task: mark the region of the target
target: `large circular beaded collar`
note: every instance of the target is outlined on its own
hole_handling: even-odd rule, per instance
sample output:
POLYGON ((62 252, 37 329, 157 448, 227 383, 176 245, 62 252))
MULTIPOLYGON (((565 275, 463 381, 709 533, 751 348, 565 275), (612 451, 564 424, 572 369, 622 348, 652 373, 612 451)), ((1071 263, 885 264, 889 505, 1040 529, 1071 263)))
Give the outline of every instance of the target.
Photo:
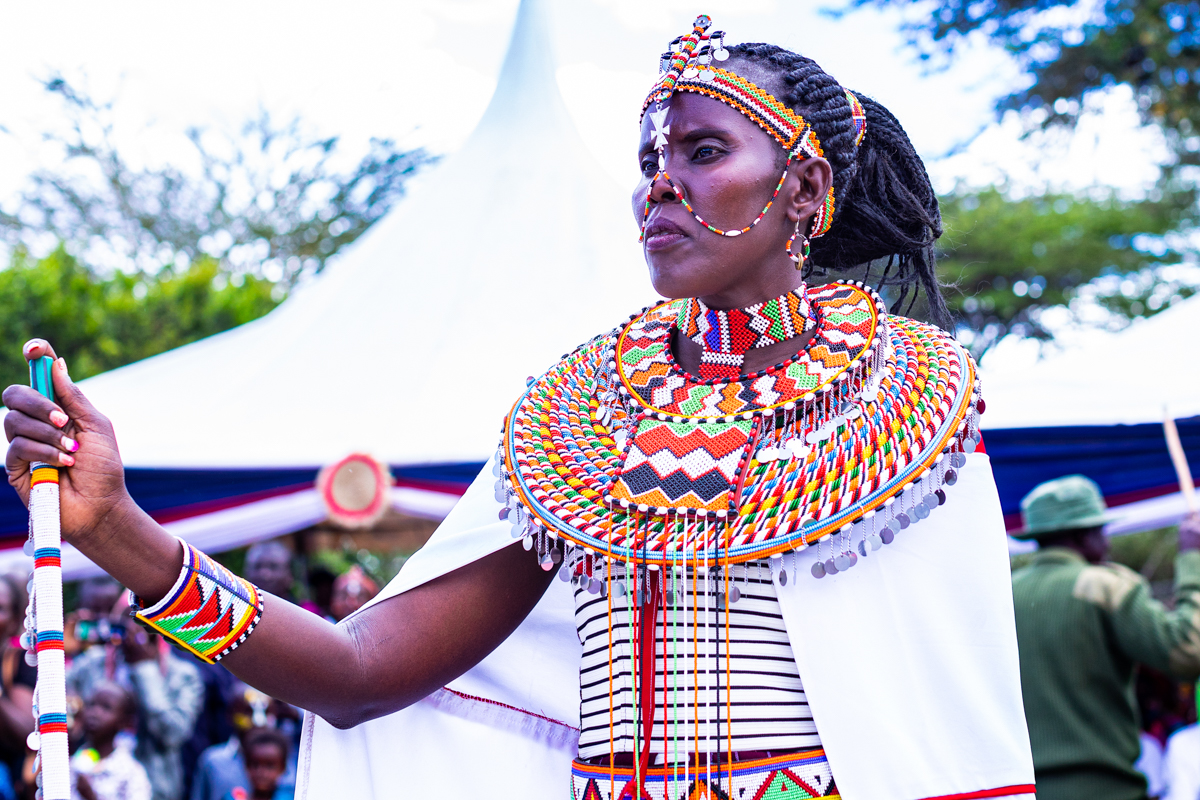
POLYGON ((947 501, 945 491, 978 441, 978 387, 974 363, 962 347, 939 328, 888 314, 880 298, 862 283, 834 283, 807 292, 818 323, 807 349, 782 364, 732 380, 703 380, 684 372, 671 355, 671 335, 683 301, 670 301, 641 311, 623 325, 582 345, 529 385, 506 419, 497 466, 497 499, 527 548, 537 547, 546 570, 562 560, 561 542, 586 556, 655 567, 719 565, 771 558, 821 542, 826 547, 811 569, 819 577, 848 568, 947 501))

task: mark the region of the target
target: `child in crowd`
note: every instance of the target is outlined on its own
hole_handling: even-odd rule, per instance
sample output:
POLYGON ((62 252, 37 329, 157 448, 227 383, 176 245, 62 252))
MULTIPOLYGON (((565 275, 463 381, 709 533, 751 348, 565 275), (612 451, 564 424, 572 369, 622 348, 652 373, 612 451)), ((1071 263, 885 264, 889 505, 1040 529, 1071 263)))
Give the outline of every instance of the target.
POLYGON ((288 738, 275 728, 255 728, 247 733, 243 739, 243 754, 246 772, 249 779, 250 791, 237 787, 226 796, 225 800, 294 800, 294 787, 280 784, 280 779, 286 770, 289 747, 288 738))
POLYGON ((357 564, 334 580, 331 604, 331 612, 334 620, 339 622, 364 605, 378 594, 379 586, 357 564))
POLYGON ((95 686, 86 701, 76 729, 82 736, 82 745, 71 759, 71 769, 74 782, 73 800, 151 800, 151 787, 145 768, 134 758, 129 741, 117 735, 134 725, 135 700, 128 690, 113 682, 103 681, 95 686))

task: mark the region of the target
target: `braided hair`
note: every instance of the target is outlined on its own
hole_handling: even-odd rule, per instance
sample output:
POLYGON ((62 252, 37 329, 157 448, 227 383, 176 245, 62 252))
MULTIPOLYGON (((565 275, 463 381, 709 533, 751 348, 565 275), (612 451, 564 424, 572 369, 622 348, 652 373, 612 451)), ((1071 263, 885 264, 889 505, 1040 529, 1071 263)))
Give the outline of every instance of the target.
POLYGON ((815 131, 832 169, 836 206, 831 230, 812 241, 806 277, 815 269, 823 273, 849 271, 865 266, 868 277, 872 265, 883 261, 883 271, 877 285, 881 293, 888 286, 897 287, 891 312, 910 311, 920 289, 924 291, 930 320, 946 329, 953 323, 937 281, 934 242, 943 232, 937 198, 923 164, 899 122, 884 106, 861 94, 856 93, 867 115, 867 130, 861 145, 855 146, 855 128, 845 90, 813 60, 771 44, 751 43, 729 46, 731 60, 740 64, 736 71, 772 92, 778 99, 802 115, 815 131))

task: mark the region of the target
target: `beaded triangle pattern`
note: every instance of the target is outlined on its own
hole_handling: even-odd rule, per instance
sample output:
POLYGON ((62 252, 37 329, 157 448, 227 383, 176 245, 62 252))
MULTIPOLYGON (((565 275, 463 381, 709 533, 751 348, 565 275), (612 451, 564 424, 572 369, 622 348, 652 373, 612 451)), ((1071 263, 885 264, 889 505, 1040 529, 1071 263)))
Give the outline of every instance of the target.
POLYGON ((815 328, 804 284, 799 289, 744 309, 717 310, 708 308, 699 298, 691 298, 684 301, 675 324, 682 334, 702 347, 700 368, 701 379, 731 379, 739 376, 745 355, 749 350, 780 343, 815 328))
POLYGON ((877 294, 861 284, 837 283, 807 291, 817 328, 807 349, 788 361, 759 372, 730 379, 703 379, 687 374, 673 359, 670 343, 686 301, 667 302, 634 315, 628 323, 581 346, 532 383, 506 420, 497 471, 497 496, 516 536, 537 547, 547 570, 581 549, 591 568, 599 557, 659 566, 737 563, 771 557, 826 541, 831 557, 813 565, 817 577, 848 568, 946 501, 945 491, 978 441, 978 412, 982 410, 974 363, 952 337, 935 327, 888 314, 877 294))
MULTIPOLYGON (((648 768, 643 777, 642 797, 652 800, 799 800, 840 797, 823 750, 812 750, 781 756, 737 762, 732 765, 714 765, 710 768, 692 766, 687 768, 680 764, 669 767, 657 766, 648 768)), ((633 769, 628 767, 609 768, 576 762, 572 766, 572 800, 626 800, 636 796, 629 780, 635 777, 633 769)))

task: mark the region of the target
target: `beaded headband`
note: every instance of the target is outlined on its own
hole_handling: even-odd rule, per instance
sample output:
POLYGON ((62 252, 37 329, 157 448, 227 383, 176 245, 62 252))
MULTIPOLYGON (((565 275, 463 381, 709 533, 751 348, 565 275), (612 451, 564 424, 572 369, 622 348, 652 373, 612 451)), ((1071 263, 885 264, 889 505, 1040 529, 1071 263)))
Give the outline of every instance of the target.
MULTIPOLYGON (((696 20, 691 32, 674 40, 660 62, 661 77, 644 101, 642 115, 650 113, 659 161, 659 172, 648 188, 642 231, 650 211, 650 193, 659 174, 666 179, 691 214, 705 227, 718 235, 735 236, 749 231, 764 217, 781 189, 791 162, 794 158, 824 157, 823 149, 814 129, 802 116, 751 81, 730 71, 714 66, 711 62, 727 60, 730 52, 724 47, 724 31, 709 32, 712 19, 702 14, 696 20), (741 229, 723 230, 705 221, 692 207, 683 193, 666 172, 664 149, 671 128, 664 123, 668 108, 664 105, 675 92, 689 92, 711 97, 737 110, 773 137, 788 152, 788 161, 771 199, 753 222, 741 229)), ((831 228, 835 203, 834 191, 832 186, 812 222, 811 237, 821 236, 831 228)), ((859 100, 848 90, 844 90, 850 106, 855 130, 855 146, 860 145, 866 133, 866 114, 859 100)))

